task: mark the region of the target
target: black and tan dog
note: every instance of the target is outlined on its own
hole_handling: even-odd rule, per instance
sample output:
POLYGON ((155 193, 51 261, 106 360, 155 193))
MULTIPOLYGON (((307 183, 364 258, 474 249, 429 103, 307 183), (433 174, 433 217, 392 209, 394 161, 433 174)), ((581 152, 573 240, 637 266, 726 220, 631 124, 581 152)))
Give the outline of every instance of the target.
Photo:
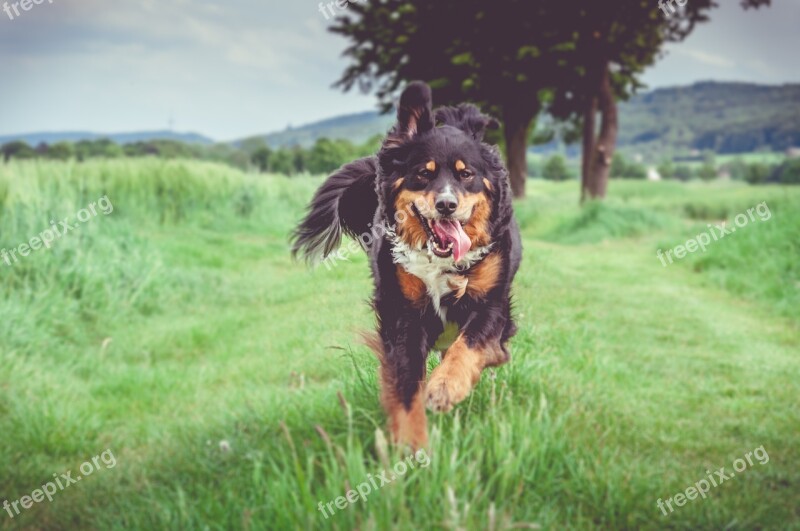
POLYGON ((510 286, 521 261, 521 240, 513 215, 508 177, 497 149, 482 142, 485 130, 498 124, 471 105, 441 108, 432 113, 430 87, 420 82, 410 84, 401 96, 396 124, 388 134, 377 156, 351 162, 327 179, 315 195, 307 216, 295 231, 293 251, 311 261, 326 257, 338 247, 343 232, 367 244, 375 288, 373 305, 378 317, 378 332, 369 343, 382 359, 382 398, 395 441, 418 447, 427 445, 425 406, 435 411, 448 411, 467 396, 485 368, 509 361, 507 342, 517 331, 510 312, 510 286), (459 329, 455 339, 426 383, 426 357, 449 322, 459 329))

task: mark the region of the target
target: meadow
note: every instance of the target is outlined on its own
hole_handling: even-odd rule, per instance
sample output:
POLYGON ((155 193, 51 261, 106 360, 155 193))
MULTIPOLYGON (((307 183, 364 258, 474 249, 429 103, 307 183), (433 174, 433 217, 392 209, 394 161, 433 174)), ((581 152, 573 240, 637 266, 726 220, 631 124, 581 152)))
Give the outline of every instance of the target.
POLYGON ((472 396, 448 415, 431 416, 430 465, 418 466, 358 502, 327 516, 317 509, 406 458, 404 451, 386 447, 373 355, 358 342, 357 331, 375 326, 367 303, 372 287, 364 253, 332 268, 309 269, 290 260, 287 237, 321 178, 252 174, 214 163, 159 159, 99 160, 84 162, 23 161, 0 165, 0 249, 12 249, 106 195, 114 211, 91 219, 45 248, 0 269, 0 500, 14 501, 109 449, 117 460, 15 516, 0 509, 0 529, 482 529, 535 528, 800 529, 800 188, 732 183, 611 181, 607 202, 579 207, 577 183, 530 180, 527 198, 514 204, 524 237, 524 262, 513 291, 520 333, 512 342, 512 363, 484 375, 472 396), (700 251, 664 267, 656 255, 765 201, 772 217, 753 222, 700 251), (723 467, 731 474, 736 460, 762 446, 767 455, 707 493, 665 513, 657 506, 723 467))

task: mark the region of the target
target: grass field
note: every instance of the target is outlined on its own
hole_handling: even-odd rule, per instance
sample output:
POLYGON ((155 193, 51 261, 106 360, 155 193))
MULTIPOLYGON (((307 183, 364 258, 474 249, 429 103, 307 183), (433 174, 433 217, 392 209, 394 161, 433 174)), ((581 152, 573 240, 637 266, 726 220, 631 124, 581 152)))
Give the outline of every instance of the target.
POLYGON ((0 165, 0 250, 13 248, 107 194, 114 212, 95 216, 53 244, 0 269, 0 500, 16 501, 68 470, 78 476, 81 464, 109 449, 116 460, 12 518, 0 509, 0 529, 402 529, 613 528, 800 529, 800 189, 719 183, 612 182, 607 203, 578 208, 576 183, 531 182, 527 199, 515 204, 524 237, 525 258, 514 288, 519 333, 512 343, 512 363, 484 376, 472 396, 448 415, 431 417, 430 465, 418 467, 327 518, 317 509, 405 458, 402 452, 384 448, 374 358, 356 339, 357 330, 374 327, 367 304, 371 286, 365 256, 313 271, 291 262, 286 238, 320 179, 252 176, 218 165, 179 161, 138 160, 0 165), (671 265, 663 266, 655 251, 671 248, 765 200, 771 214, 671 265), (755 461, 707 494, 664 515, 657 505, 724 467, 729 476, 736 460, 762 446, 769 460, 755 461))

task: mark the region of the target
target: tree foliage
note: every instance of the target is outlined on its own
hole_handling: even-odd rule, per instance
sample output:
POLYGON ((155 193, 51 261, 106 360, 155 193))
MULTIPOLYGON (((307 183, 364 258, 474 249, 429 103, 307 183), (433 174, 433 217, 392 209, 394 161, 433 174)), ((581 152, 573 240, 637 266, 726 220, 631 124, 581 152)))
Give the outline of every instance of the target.
MULTIPOLYGON (((385 109, 389 107, 401 84, 418 78, 432 84, 439 102, 451 105, 469 99, 503 120, 504 137, 512 188, 517 197, 525 192, 525 152, 534 120, 544 107, 557 119, 583 128, 584 154, 582 191, 590 197, 603 197, 616 142, 617 131, 616 102, 641 87, 640 74, 658 58, 664 43, 683 40, 697 24, 708 20, 708 12, 717 4, 712 0, 693 0, 667 18, 656 3, 642 0, 618 0, 610 3, 593 0, 499 0, 490 3, 478 0, 438 0, 434 2, 398 0, 350 4, 351 14, 339 18, 331 30, 348 38, 351 43, 344 53, 352 61, 337 84, 347 91, 357 84, 363 90, 374 90, 385 109), (599 110, 602 118, 597 133, 595 116, 599 110)), ((771 0, 741 0, 744 7, 768 5, 771 0)))

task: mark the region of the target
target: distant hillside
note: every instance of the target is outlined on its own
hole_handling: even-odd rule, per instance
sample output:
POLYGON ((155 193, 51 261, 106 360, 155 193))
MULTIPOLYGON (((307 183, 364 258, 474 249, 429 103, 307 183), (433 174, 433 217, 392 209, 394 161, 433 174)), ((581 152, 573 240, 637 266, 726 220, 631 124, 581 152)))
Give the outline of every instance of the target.
POLYGON ((49 144, 63 141, 76 142, 83 140, 98 140, 106 137, 118 144, 128 144, 142 141, 163 140, 172 140, 192 144, 201 144, 206 145, 215 143, 212 139, 195 133, 181 133, 170 131, 149 131, 141 132, 105 134, 86 132, 45 132, 14 135, 0 136, 0 144, 18 140, 24 141, 29 145, 34 147, 43 142, 49 144))
MULTIPOLYGON (((639 95, 620 105, 620 147, 625 150, 646 153, 682 152, 707 149, 725 153, 738 153, 755 151, 759 149, 783 150, 792 146, 800 146, 800 85, 767 86, 739 83, 698 83, 691 86, 660 89, 639 95)), ((380 115, 376 112, 365 112, 330 119, 279 132, 270 133, 261 137, 272 147, 286 147, 294 145, 309 146, 319 137, 346 138, 359 143, 374 135, 385 133, 393 121, 392 115, 380 115)), ((541 146, 542 151, 554 146, 541 146)))
POLYGON ((742 153, 766 148, 781 151, 793 146, 800 146, 800 85, 765 86, 740 83, 700 83, 687 87, 661 89, 639 95, 621 106, 619 144, 640 149, 669 147, 675 150, 687 149, 712 150, 721 153, 742 153))
POLYGON ((348 139, 357 144, 363 143, 372 136, 385 134, 394 122, 391 114, 381 115, 373 110, 361 113, 340 116, 294 128, 288 128, 283 131, 270 133, 259 137, 253 137, 235 142, 236 145, 258 138, 264 139, 270 147, 290 147, 296 145, 309 148, 318 138, 326 137, 332 139, 348 139))

